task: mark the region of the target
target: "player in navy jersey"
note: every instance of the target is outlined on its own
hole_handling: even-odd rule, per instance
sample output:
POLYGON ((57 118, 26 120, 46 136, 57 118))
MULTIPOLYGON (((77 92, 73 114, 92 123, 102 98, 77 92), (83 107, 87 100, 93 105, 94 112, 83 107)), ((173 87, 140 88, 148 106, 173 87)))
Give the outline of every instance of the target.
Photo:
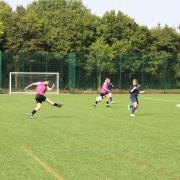
POLYGON ((108 89, 110 93, 109 94, 109 99, 111 104, 115 103, 114 102, 112 99, 112 88, 114 87, 109 78, 108 79, 108 89))
POLYGON ((131 105, 128 105, 128 110, 131 110, 131 116, 133 117, 135 116, 135 112, 137 108, 138 110, 139 103, 138 98, 138 94, 143 94, 144 92, 145 91, 141 91, 139 88, 140 86, 137 80, 135 79, 134 78, 132 85, 130 87, 129 91, 130 95, 130 99, 132 103, 131 105))

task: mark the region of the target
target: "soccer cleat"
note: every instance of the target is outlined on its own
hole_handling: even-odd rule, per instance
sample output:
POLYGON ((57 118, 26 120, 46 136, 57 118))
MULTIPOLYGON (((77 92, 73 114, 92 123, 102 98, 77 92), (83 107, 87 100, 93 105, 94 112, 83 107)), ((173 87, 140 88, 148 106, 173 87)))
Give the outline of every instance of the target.
POLYGON ((112 101, 109 103, 114 104, 115 104, 115 101, 112 101))
POLYGON ((30 119, 33 119, 33 115, 34 114, 30 113, 28 115, 30 119))
POLYGON ((132 114, 129 116, 134 117, 135 117, 135 114, 132 114))
POLYGON ((108 104, 106 104, 106 107, 112 107, 108 104))
POLYGON ((93 105, 96 109, 96 105, 97 106, 95 102, 93 105))
POLYGON ((59 106, 57 107, 62 108, 64 105, 64 103, 61 103, 57 105, 59 106))

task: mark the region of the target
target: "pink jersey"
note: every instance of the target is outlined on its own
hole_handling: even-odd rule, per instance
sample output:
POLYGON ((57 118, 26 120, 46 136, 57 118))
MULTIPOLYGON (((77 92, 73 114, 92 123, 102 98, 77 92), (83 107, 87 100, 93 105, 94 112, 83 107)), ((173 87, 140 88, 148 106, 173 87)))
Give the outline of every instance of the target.
POLYGON ((101 91, 102 94, 106 94, 107 93, 108 83, 106 82, 104 82, 102 86, 101 91))
POLYGON ((43 82, 39 82, 36 84, 38 84, 36 88, 36 93, 40 95, 44 95, 47 89, 47 84, 46 84, 43 82))

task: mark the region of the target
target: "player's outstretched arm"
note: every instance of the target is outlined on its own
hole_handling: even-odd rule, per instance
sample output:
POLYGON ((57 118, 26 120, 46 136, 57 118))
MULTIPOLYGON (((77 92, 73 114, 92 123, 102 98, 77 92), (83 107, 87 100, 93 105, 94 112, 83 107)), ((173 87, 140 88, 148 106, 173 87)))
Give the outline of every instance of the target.
POLYGON ((145 93, 145 91, 141 91, 138 93, 143 94, 145 93))
POLYGON ((51 88, 48 86, 47 87, 48 91, 52 91, 53 90, 55 86, 53 82, 53 84, 51 88))
POLYGON ((26 90, 31 87, 34 86, 38 85, 38 83, 33 83, 31 84, 26 87, 25 86, 25 90, 26 90))

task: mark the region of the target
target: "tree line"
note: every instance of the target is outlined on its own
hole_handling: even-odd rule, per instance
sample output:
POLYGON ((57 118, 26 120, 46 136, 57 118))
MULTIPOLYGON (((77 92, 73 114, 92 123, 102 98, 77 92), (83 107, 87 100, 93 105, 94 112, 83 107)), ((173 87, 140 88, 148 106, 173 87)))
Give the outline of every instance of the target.
POLYGON ((119 11, 117 13, 114 11, 107 12, 101 17, 92 14, 90 10, 86 8, 80 0, 39 0, 29 4, 26 9, 22 6, 18 6, 15 11, 6 3, 2 1, 0 3, 0 50, 4 52, 13 54, 13 59, 11 63, 16 71, 20 70, 19 68, 22 61, 20 57, 23 53, 46 52, 59 53, 60 60, 63 60, 67 53, 74 52, 77 54, 79 62, 84 64, 84 68, 90 72, 98 67, 99 71, 99 76, 101 79, 101 72, 114 73, 117 69, 117 61, 120 60, 125 71, 132 74, 140 70, 143 65, 144 67, 144 72, 158 79, 162 74, 162 65, 166 64, 170 64, 169 75, 179 81, 180 77, 180 33, 174 28, 167 25, 163 27, 159 25, 153 29, 149 29, 148 27, 138 25, 135 20, 119 11))

